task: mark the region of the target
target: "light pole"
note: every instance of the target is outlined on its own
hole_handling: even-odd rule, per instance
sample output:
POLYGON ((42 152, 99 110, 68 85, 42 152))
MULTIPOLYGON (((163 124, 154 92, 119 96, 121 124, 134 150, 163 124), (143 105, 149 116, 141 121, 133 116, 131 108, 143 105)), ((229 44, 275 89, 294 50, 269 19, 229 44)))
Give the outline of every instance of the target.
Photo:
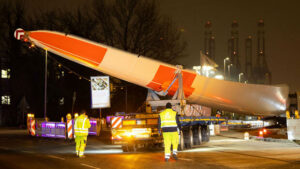
POLYGON ((226 76, 226 61, 229 61, 231 59, 228 57, 227 56, 224 60, 224 79, 226 76))
POLYGON ((241 78, 244 74, 243 73, 239 73, 239 82, 241 82, 241 78))
POLYGON ((228 75, 229 79, 231 79, 231 68, 233 65, 234 64, 229 64, 228 67, 228 73, 229 77, 228 75))
POLYGON ((48 53, 48 49, 45 49, 45 71, 44 84, 45 82, 44 87, 44 117, 46 121, 47 113, 47 63, 48 53))

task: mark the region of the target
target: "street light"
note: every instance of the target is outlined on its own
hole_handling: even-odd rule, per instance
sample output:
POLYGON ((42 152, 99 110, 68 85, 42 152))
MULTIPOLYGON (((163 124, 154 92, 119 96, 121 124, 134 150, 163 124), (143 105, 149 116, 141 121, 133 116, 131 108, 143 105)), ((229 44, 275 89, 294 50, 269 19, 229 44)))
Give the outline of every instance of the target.
POLYGON ((209 77, 209 71, 213 70, 214 68, 214 67, 206 65, 204 65, 203 67, 202 65, 201 71, 202 69, 202 74, 206 76, 207 77, 209 77))
POLYGON ((224 78, 226 75, 226 61, 229 61, 231 59, 228 57, 227 56, 224 60, 224 78))
POLYGON ((201 66, 193 66, 193 68, 196 72, 197 73, 200 75, 201 75, 201 66))
POLYGON ((239 73, 239 82, 241 82, 241 76, 245 75, 243 73, 239 73))
POLYGON ((219 74, 214 76, 215 79, 224 80, 224 76, 219 74))

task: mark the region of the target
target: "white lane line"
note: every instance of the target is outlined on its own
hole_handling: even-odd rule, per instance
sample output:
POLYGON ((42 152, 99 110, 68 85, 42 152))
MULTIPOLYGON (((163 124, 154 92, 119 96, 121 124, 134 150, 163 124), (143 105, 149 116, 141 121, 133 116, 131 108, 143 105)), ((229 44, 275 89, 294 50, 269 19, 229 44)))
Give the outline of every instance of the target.
POLYGON ((6 150, 10 150, 9 149, 4 147, 0 147, 0 149, 6 150))
POLYGON ((51 155, 48 155, 48 157, 62 160, 66 160, 63 158, 51 155))
POLYGON ((181 158, 177 158, 180 160, 189 161, 194 161, 191 159, 181 158))
POLYGON ((34 152, 30 151, 26 151, 24 150, 21 152, 28 153, 32 154, 34 152))
POLYGON ((87 164, 81 163, 79 163, 83 166, 84 166, 96 169, 101 169, 87 164))

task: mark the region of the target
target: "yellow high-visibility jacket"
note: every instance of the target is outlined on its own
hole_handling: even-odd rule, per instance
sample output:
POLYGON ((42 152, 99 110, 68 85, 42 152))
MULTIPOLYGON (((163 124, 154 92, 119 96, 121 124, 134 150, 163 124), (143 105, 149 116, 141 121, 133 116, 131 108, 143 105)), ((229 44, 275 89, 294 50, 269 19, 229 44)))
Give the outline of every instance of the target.
POLYGON ((88 130, 91 126, 90 122, 87 116, 83 114, 78 117, 77 118, 75 121, 74 127, 75 135, 76 136, 87 136, 88 134, 88 130))
POLYGON ((171 108, 167 108, 169 109, 165 109, 164 111, 160 113, 158 124, 158 129, 162 128, 163 132, 174 132, 181 128, 178 116, 177 117, 177 112, 172 110, 171 108))

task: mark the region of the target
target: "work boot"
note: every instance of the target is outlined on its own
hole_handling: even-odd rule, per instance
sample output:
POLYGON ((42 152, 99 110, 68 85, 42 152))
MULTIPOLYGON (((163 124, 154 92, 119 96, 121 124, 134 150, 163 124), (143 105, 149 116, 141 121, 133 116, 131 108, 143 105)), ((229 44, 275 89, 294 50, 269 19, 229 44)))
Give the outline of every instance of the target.
POLYGON ((176 154, 173 154, 173 157, 177 162, 178 158, 176 154))

